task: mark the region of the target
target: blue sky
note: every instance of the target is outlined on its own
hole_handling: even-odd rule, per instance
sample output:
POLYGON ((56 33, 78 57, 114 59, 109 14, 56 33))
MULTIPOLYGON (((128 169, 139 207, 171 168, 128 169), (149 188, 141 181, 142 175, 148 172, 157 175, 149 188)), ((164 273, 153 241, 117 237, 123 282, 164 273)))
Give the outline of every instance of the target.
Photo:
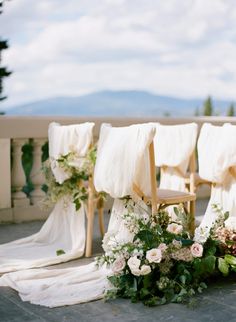
POLYGON ((0 17, 1 37, 9 39, 10 49, 3 54, 3 64, 15 72, 4 83, 5 93, 9 98, 2 104, 2 108, 26 102, 57 96, 76 96, 107 89, 116 90, 127 90, 131 89, 146 90, 157 94, 188 98, 203 98, 210 94, 215 98, 236 100, 236 5, 235 0, 101 0, 42 0, 38 1, 26 0, 14 0, 4 3, 4 12, 0 17))

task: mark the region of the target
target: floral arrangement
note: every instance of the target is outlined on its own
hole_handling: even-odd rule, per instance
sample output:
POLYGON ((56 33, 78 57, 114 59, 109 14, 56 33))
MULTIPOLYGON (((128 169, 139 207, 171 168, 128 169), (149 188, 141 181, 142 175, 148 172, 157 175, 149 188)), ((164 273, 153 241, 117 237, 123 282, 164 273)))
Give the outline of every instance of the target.
MULTIPOLYGON (((88 196, 88 179, 92 176, 94 167, 96 160, 96 148, 94 145, 88 152, 85 157, 80 157, 72 148, 72 151, 65 155, 61 155, 57 160, 48 159, 43 163, 43 167, 42 169, 46 179, 47 191, 46 197, 42 200, 41 204, 42 208, 50 208, 54 204, 60 199, 65 196, 72 196, 73 201, 75 204, 76 210, 79 210, 81 206, 81 202, 87 200, 88 196), (63 180, 61 182, 57 182, 52 170, 52 168, 59 168, 62 173, 63 180)), ((98 209, 99 208, 103 207, 103 204, 106 197, 106 193, 96 193, 97 205, 98 209)))
POLYGON ((203 228, 197 228, 192 239, 187 230, 188 218, 182 207, 175 208, 176 219, 171 219, 166 211, 161 211, 152 217, 148 211, 139 215, 135 210, 136 204, 129 200, 126 205, 126 212, 123 216, 124 222, 133 237, 130 242, 120 242, 112 232, 106 233, 103 243, 105 254, 97 258, 97 265, 107 265, 111 272, 108 278, 112 287, 106 292, 106 298, 130 298, 132 302, 142 301, 146 305, 150 306, 164 304, 170 302, 183 302, 190 299, 196 293, 201 292, 207 287, 206 282, 209 277, 220 274, 226 276, 231 272, 236 270, 236 231, 225 227, 225 222, 228 217, 228 213, 224 213, 220 207, 213 205, 217 215, 217 219, 211 229, 203 228))

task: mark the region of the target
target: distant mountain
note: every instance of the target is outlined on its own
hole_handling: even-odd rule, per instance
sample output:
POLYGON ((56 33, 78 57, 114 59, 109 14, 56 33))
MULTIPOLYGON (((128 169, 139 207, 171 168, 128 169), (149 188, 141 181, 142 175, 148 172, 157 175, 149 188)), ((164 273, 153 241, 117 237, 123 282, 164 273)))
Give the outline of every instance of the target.
MULTIPOLYGON (((163 116, 168 115, 180 117, 187 116, 193 116, 196 108, 202 109, 203 99, 183 99, 165 96, 161 96, 143 91, 102 91, 99 92, 77 97, 57 97, 33 102, 13 107, 7 110, 7 115, 59 115, 64 116, 68 115, 85 116, 151 116, 163 116)), ((220 114, 224 115, 231 101, 213 100, 215 111, 220 114)))

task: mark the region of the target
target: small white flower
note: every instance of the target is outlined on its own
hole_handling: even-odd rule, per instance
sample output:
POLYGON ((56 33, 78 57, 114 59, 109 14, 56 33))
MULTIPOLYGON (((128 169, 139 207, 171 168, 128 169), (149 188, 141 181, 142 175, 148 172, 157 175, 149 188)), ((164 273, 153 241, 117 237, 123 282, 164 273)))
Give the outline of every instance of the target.
POLYGON ((146 275, 150 273, 151 271, 151 267, 148 265, 142 265, 140 269, 140 275, 146 275))
POLYGON ((162 259, 162 252, 161 250, 157 248, 154 248, 146 252, 146 258, 149 262, 150 263, 160 263, 162 259))
POLYGON ((102 246, 105 252, 111 251, 112 247, 116 246, 116 244, 117 244, 114 236, 114 232, 108 232, 104 235, 102 243, 102 246))
POLYGON ((183 229, 182 225, 174 223, 172 223, 167 226, 167 231, 174 234, 179 234, 181 233, 183 229))
POLYGON ((172 241, 172 244, 178 249, 180 249, 182 246, 182 242, 175 239, 172 241))
POLYGON ((200 244, 195 242, 194 245, 193 243, 190 249, 193 257, 202 257, 203 251, 203 246, 200 244))
POLYGON ((195 230, 194 238, 193 239, 194 241, 202 244, 205 243, 209 236, 209 229, 206 227, 197 227, 195 230))
POLYGON ((124 258, 123 257, 119 257, 113 262, 112 266, 112 270, 115 274, 119 274, 125 267, 126 263, 124 258))
POLYGON ((132 270, 136 270, 139 269, 140 263, 141 263, 140 259, 137 258, 137 256, 133 256, 132 258, 131 256, 127 262, 128 265, 131 270, 132 272, 132 270))

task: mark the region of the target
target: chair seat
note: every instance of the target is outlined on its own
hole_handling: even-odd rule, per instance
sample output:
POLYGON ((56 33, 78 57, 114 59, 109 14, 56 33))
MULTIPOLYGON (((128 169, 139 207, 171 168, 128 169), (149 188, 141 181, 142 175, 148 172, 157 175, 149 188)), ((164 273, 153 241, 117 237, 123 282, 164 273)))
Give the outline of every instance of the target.
POLYGON ((169 204, 167 205, 182 203, 196 200, 196 195, 190 193, 173 190, 165 189, 158 189, 157 192, 157 200, 158 204, 169 204))

